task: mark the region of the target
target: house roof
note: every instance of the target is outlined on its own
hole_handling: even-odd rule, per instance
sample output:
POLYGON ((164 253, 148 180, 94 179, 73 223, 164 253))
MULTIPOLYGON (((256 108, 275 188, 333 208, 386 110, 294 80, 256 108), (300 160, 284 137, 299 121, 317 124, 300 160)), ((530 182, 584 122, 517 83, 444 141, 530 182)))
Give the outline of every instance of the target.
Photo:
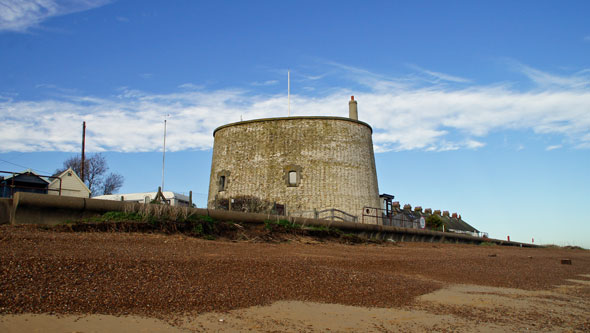
POLYGON ((16 181, 18 177, 27 176, 33 176, 45 183, 48 184, 50 183, 47 179, 39 175, 30 169, 28 169, 24 171, 19 173, 16 173, 11 176, 4 178, 3 181, 7 181, 14 178, 16 181))
MULTIPOLYGON (((91 192, 86 185, 79 177, 74 170, 70 167, 68 169, 64 171, 59 174, 55 175, 55 177, 61 178, 69 172, 71 172, 71 176, 75 177, 75 179, 83 185, 84 189, 86 189, 90 194, 91 192)), ((56 178, 51 181, 50 186, 58 183, 60 181, 56 178)))
POLYGON ((478 232, 479 231, 466 222, 461 219, 457 218, 447 217, 449 216, 443 216, 442 219, 449 229, 464 231, 474 232, 478 232))

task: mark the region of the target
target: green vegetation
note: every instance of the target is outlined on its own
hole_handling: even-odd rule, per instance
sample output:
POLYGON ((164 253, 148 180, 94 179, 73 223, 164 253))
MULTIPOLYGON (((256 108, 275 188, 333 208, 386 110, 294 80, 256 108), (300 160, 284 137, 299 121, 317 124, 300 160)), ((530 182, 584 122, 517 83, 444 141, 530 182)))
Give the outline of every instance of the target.
POLYGON ((340 229, 332 227, 324 226, 308 226, 303 229, 306 231, 311 235, 318 236, 323 236, 340 237, 344 234, 340 229))
MULTIPOLYGON (((89 223, 99 223, 118 222, 137 221, 141 221, 144 219, 139 214, 131 212, 110 211, 103 214, 103 215, 96 217, 92 217, 82 220, 82 222, 89 223)), ((68 221, 68 223, 76 223, 80 221, 68 221)))
POLYGON ((305 228, 307 229, 306 230, 316 231, 325 232, 329 232, 331 228, 324 226, 309 226, 305 228))
POLYGON ((431 214, 433 215, 429 215, 426 219, 426 227, 429 229, 437 231, 442 231, 443 226, 443 222, 441 217, 440 216, 436 214, 431 214))
POLYGON ((215 239, 216 236, 234 228, 235 224, 231 223, 222 224, 209 216, 196 215, 189 207, 177 207, 165 205, 128 205, 124 211, 113 211, 107 212, 100 216, 88 218, 77 221, 70 221, 62 226, 72 231, 115 231, 130 232, 137 231, 146 232, 183 233, 188 235, 210 239, 215 239))
POLYGON ((326 240, 336 241, 351 244, 381 242, 351 233, 345 233, 341 230, 327 225, 315 225, 305 226, 285 219, 273 220, 266 220, 262 223, 251 223, 241 224, 230 221, 219 221, 209 216, 199 215, 193 210, 187 207, 177 207, 159 204, 155 205, 136 205, 131 204, 123 211, 110 211, 99 216, 66 223, 55 227, 53 227, 61 231, 90 232, 140 232, 174 234, 178 233, 210 240, 215 240, 221 237, 229 239, 255 241, 288 241, 293 240, 293 236, 311 236, 321 241, 326 240))
POLYGON ((271 220, 265 220, 264 223, 264 228, 269 231, 273 232, 274 231, 289 231, 301 229, 301 225, 297 224, 294 223, 287 220, 282 219, 277 221, 271 220))
POLYGON ((491 242, 482 242, 478 245, 483 246, 495 246, 498 244, 491 242))
MULTIPOLYGON (((231 198, 231 210, 234 211, 246 212, 255 213, 265 213, 276 214, 275 205, 273 202, 266 201, 257 197, 253 196, 238 196, 231 198)), ((216 198, 214 205, 215 205, 215 209, 229 210, 230 206, 230 201, 226 198, 216 198)))

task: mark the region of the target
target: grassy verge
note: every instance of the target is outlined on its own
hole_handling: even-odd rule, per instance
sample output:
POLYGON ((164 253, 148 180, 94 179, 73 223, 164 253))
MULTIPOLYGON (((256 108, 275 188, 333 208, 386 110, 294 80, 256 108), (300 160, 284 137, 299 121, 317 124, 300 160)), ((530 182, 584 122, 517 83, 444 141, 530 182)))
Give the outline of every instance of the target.
POLYGON ((189 209, 159 205, 144 205, 146 206, 120 212, 114 211, 105 213, 100 216, 73 221, 53 227, 53 229, 61 231, 88 232, 139 232, 173 234, 178 233, 193 237, 213 240, 219 238, 235 240, 273 242, 292 241, 301 236, 311 237, 319 241, 333 241, 352 244, 367 243, 373 243, 377 241, 342 231, 336 228, 325 226, 303 226, 287 220, 267 220, 262 224, 241 224, 230 221, 219 221, 207 216, 194 215, 189 209))

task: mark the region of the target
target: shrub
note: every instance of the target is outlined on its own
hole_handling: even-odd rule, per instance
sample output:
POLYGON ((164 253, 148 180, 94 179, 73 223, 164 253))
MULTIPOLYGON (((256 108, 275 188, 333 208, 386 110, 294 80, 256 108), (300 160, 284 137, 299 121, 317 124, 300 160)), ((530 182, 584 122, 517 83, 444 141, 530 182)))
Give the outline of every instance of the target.
POLYGON ((439 215, 435 214, 432 214, 426 218, 426 227, 429 229, 438 231, 442 231, 443 223, 442 219, 439 215))
POLYGON ((265 220, 264 222, 265 226, 264 228, 272 232, 273 231, 289 231, 297 229, 301 229, 301 226, 297 224, 291 222, 287 220, 282 220, 282 219, 277 221, 271 220, 265 220))

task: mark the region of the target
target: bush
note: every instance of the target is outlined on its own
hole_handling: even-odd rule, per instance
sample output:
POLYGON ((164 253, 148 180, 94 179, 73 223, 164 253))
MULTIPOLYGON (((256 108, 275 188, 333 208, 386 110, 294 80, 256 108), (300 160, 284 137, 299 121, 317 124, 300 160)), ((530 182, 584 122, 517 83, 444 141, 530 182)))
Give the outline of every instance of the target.
POLYGON ((429 229, 437 231, 442 231, 443 223, 442 218, 438 215, 436 214, 432 214, 426 218, 426 227, 429 229))
MULTIPOLYGON (((232 198, 231 209, 232 211, 236 211, 254 213, 267 213, 276 214, 275 207, 275 203, 264 200, 254 196, 237 196, 232 198)), ((216 209, 229 210, 230 206, 229 199, 223 198, 217 198, 214 205, 216 209)))
POLYGON ((269 220, 265 220, 264 222, 265 226, 263 227, 267 230, 271 231, 289 231, 297 229, 301 229, 301 226, 297 224, 291 222, 287 220, 282 220, 282 219, 277 221, 269 220))

